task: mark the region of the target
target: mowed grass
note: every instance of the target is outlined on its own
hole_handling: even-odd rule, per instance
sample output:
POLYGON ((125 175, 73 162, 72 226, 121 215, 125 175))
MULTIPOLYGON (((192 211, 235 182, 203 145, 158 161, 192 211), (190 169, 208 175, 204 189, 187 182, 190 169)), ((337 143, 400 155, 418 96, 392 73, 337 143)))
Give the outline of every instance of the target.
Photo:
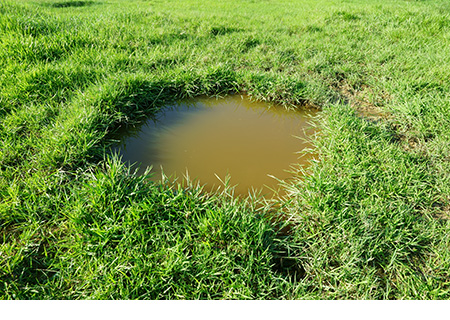
POLYGON ((362 1, 286 1, 145 1, 4 0, 0 2, 0 298, 7 299, 450 299, 450 54, 450 3, 446 1, 362 1), (167 182, 153 183, 145 176, 136 176, 109 152, 119 127, 141 122, 169 102, 198 95, 221 96, 245 91, 254 99, 279 102, 288 106, 312 105, 323 110, 314 122, 319 128, 317 136, 312 137, 318 159, 308 168, 298 168, 298 179, 285 185, 288 196, 277 204, 251 195, 248 199, 233 199, 230 185, 220 194, 204 194, 198 186, 177 187, 167 182))

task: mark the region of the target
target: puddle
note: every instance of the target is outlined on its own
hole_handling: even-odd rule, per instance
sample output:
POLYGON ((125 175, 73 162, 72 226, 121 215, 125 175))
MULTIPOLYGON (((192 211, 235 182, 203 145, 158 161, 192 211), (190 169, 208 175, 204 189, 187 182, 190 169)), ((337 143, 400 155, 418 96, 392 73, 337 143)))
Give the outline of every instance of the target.
POLYGON ((204 98, 180 102, 167 107, 140 127, 124 128, 119 132, 120 142, 115 151, 122 155, 123 162, 141 164, 139 174, 143 173, 148 166, 153 166, 154 180, 161 180, 161 166, 165 175, 175 177, 179 180, 188 172, 190 179, 198 181, 209 191, 223 185, 216 175, 224 182, 227 174, 231 175, 230 185, 236 185, 235 194, 247 195, 250 189, 262 189, 264 195, 273 195, 272 189, 278 189, 279 182, 270 176, 283 180, 291 178, 289 171, 291 165, 296 163, 307 164, 312 156, 301 156, 297 153, 311 145, 300 139, 314 132, 307 124, 314 111, 289 111, 282 107, 259 102, 251 102, 247 97, 236 95, 222 99, 204 98))

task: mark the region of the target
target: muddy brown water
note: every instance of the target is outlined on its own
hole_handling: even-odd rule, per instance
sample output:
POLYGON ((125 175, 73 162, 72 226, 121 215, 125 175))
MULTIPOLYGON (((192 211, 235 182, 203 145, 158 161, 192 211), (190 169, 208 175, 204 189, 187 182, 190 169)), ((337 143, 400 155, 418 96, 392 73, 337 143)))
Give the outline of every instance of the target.
POLYGON ((222 183, 227 175, 231 176, 230 184, 235 186, 234 194, 247 195, 250 190, 262 190, 262 194, 268 196, 274 195, 272 190, 279 189, 278 179, 283 180, 291 179, 292 175, 289 171, 293 164, 307 164, 312 156, 300 156, 298 152, 311 145, 300 138, 315 131, 308 125, 314 112, 305 110, 287 110, 283 107, 259 102, 251 102, 247 96, 234 95, 223 99, 201 98, 180 102, 165 108, 141 126, 124 128, 120 132, 120 142, 115 150, 122 156, 122 160, 128 163, 141 165, 138 174, 142 174, 148 166, 153 166, 153 180, 161 180, 161 167, 165 175, 182 181, 187 172, 191 180, 199 181, 209 191, 224 187, 222 183))

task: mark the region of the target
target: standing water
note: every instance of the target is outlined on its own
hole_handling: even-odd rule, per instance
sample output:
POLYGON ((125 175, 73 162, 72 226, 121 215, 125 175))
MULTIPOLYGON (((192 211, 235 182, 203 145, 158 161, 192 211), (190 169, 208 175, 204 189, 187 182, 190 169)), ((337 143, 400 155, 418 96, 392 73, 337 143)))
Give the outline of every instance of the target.
POLYGON ((313 130, 306 124, 312 111, 298 110, 290 111, 281 106, 267 104, 260 102, 251 102, 246 96, 232 96, 222 99, 202 98, 179 103, 163 109, 154 117, 139 127, 125 128, 120 132, 121 142, 117 148, 124 161, 141 165, 138 173, 142 174, 148 166, 153 166, 153 180, 161 180, 161 167, 165 175, 182 179, 188 171, 189 178, 198 181, 208 190, 213 190, 222 184, 228 174, 231 176, 230 185, 236 185, 235 193, 246 195, 250 189, 262 189, 262 194, 274 194, 270 189, 278 189, 278 179, 286 180, 293 176, 288 171, 292 164, 306 164, 310 157, 303 156, 299 158, 298 152, 311 145, 302 139, 307 132, 313 130))

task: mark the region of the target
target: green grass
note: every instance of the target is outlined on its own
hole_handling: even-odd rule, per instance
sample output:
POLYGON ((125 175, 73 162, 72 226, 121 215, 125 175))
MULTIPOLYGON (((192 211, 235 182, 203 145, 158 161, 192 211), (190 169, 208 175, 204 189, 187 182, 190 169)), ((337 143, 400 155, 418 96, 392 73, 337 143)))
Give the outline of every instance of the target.
POLYGON ((0 0, 0 277, 0 299, 450 299, 450 54, 450 3, 442 0, 418 1, 344 0, 322 1, 207 1, 185 0, 161 1, 117 0, 99 1, 0 0), (181 187, 149 181, 148 176, 137 177, 108 153, 119 127, 140 122, 171 101, 202 95, 220 96, 246 91, 253 99, 278 102, 287 106, 309 104, 323 109, 314 123, 321 129, 313 141, 318 158, 308 169, 298 168, 297 179, 285 186, 288 196, 278 204, 256 198, 234 199, 230 187, 220 194, 204 195, 197 186, 181 187))

